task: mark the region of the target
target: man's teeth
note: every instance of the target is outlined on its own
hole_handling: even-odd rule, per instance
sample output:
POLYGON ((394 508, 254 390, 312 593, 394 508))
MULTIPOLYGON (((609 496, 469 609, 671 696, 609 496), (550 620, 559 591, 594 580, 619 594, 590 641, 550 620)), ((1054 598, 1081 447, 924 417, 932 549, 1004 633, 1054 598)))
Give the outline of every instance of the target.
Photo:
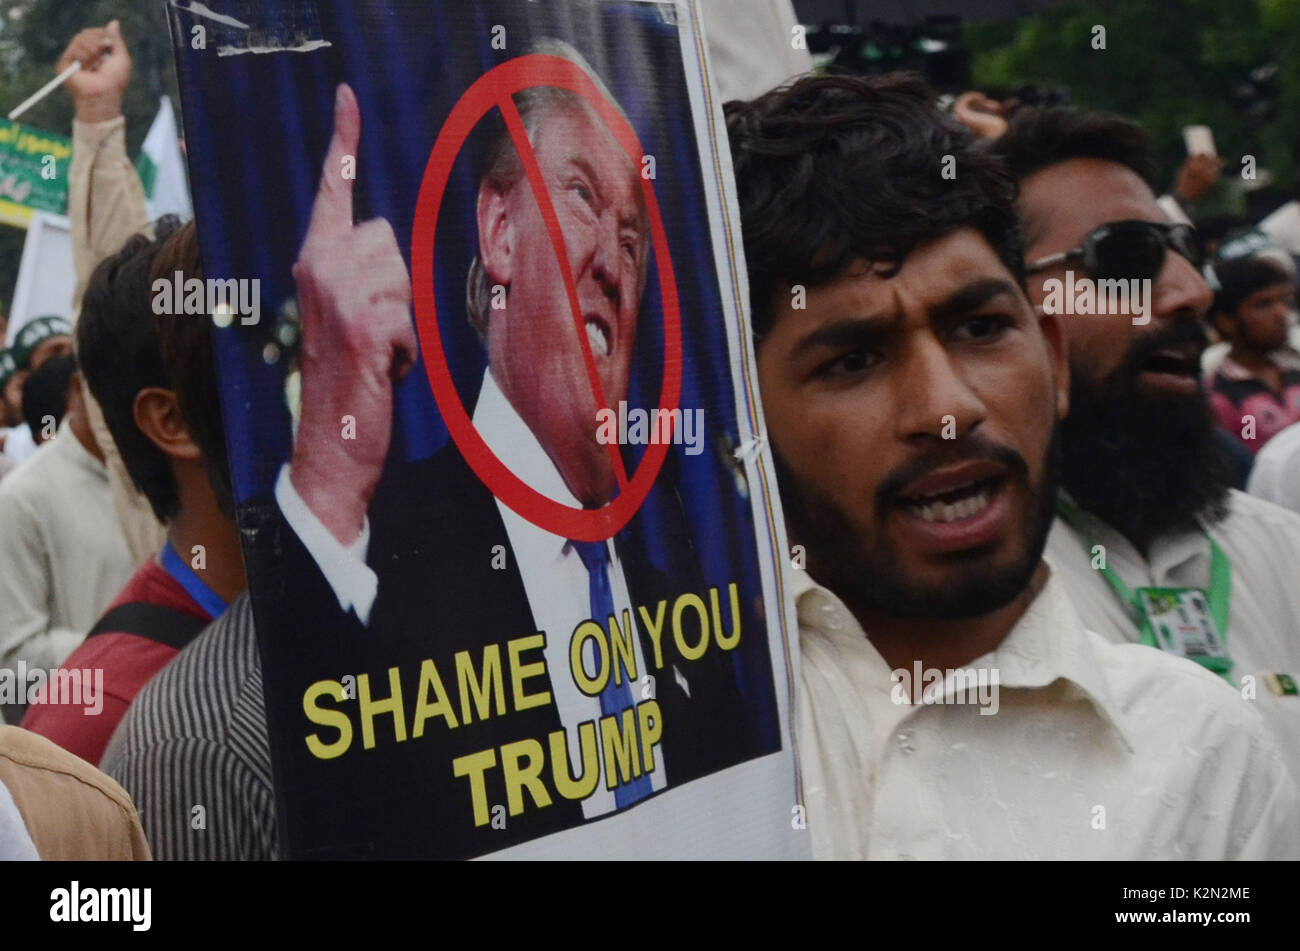
POLYGON ((952 503, 939 501, 907 503, 907 509, 913 514, 925 521, 947 523, 972 517, 986 508, 989 503, 991 492, 986 485, 970 496, 952 503))
POLYGON ((593 354, 597 356, 609 356, 609 341, 603 328, 594 321, 587 321, 586 328, 588 338, 593 354))

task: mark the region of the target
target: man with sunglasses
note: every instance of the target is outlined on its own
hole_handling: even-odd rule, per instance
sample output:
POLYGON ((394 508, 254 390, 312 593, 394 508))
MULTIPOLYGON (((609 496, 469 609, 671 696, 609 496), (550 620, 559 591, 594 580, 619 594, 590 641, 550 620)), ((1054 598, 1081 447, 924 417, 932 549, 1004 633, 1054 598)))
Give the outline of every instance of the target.
POLYGON ((757 372, 789 539, 807 559, 786 581, 799 618, 800 668, 796 697, 803 803, 815 858, 1184 858, 1279 857, 1295 854, 1294 789, 1266 726, 1215 677, 1191 664, 1134 645, 1109 643, 1084 628, 1060 577, 1042 558, 1059 481, 1059 421, 1067 409, 1068 377, 1059 316, 1034 313, 1023 291, 1023 252, 1010 175, 933 106, 933 92, 914 76, 808 77, 751 101, 725 106, 745 251, 757 372), (957 178, 942 175, 945 155, 955 160, 957 178), (972 698, 987 681, 994 693, 972 698))
POLYGON ((1046 554, 1062 573, 1086 624, 1114 642, 1141 642, 1193 660, 1223 677, 1273 725, 1292 774, 1300 776, 1300 696, 1293 693, 1300 670, 1300 517, 1231 489, 1232 474, 1199 373, 1199 359, 1208 341, 1203 321, 1213 298, 1201 275, 1194 236, 1186 226, 1169 224, 1148 184, 1155 174, 1142 129, 1116 116, 1052 109, 1022 113, 995 147, 1021 185, 1018 205, 1025 230, 1028 293, 1031 303, 1047 310, 1053 281, 1135 281, 1149 289, 1146 321, 1108 312, 1076 313, 1066 306, 1060 318, 1067 340, 1071 373, 1070 412, 1062 428, 1062 491, 1046 554))
POLYGON ((1103 224, 1088 233, 1079 246, 1032 261, 1032 271, 1045 273, 1065 265, 1065 279, 1048 278, 1043 281, 1044 297, 1042 308, 1058 314, 1093 315, 1130 315, 1135 326, 1150 323, 1154 278, 1163 265, 1167 249, 1173 249, 1190 261, 1200 260, 1196 231, 1188 224, 1151 222, 1142 220, 1123 220, 1103 224), (1082 268, 1078 280, 1070 267, 1071 263, 1082 268))

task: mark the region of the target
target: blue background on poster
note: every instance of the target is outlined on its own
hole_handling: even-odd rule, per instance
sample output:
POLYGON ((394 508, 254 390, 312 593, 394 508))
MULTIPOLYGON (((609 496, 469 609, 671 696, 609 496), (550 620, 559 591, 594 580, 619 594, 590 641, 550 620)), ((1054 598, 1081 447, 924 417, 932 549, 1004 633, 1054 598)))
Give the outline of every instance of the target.
MULTIPOLYGON (((184 127, 202 251, 208 276, 262 278, 262 325, 218 331, 218 349, 233 480, 239 501, 267 496, 291 446, 291 423, 284 399, 284 362, 265 359, 279 306, 295 294, 290 271, 305 233, 331 128, 334 88, 341 81, 353 86, 362 108, 362 133, 357 165, 355 218, 386 217, 408 262, 415 204, 428 156, 444 119, 467 87, 491 67, 527 51, 526 36, 553 36, 575 45, 606 81, 656 165, 655 189, 670 243, 683 321, 682 408, 704 408, 705 448, 698 456, 676 446, 634 524, 648 559, 678 575, 686 563, 709 587, 735 581, 754 597, 741 606, 748 631, 764 628, 754 528, 743 477, 728 459, 738 440, 723 316, 705 207, 701 159, 684 90, 679 39, 670 4, 622 3, 435 2, 416 0, 354 4, 213 0, 209 9, 292 35, 350 38, 315 51, 221 56, 186 45, 175 24, 191 22, 173 13, 184 107, 184 127), (449 54, 428 47, 427 36, 477 36, 477 43, 449 54), (492 49, 493 27, 505 27, 506 50, 492 49), (645 81, 655 74, 674 77, 671 84, 645 81)), ((435 281, 444 347, 462 400, 470 411, 486 364, 481 344, 463 316, 465 275, 475 248, 474 204, 482 155, 496 117, 480 123, 458 159, 441 213, 435 281)), ((392 454, 410 460, 431 456, 448 439, 421 362, 398 386, 392 454)), ((662 384, 663 340, 657 272, 652 264, 643 303, 629 405, 654 407, 662 384)), ((767 683, 771 675, 766 650, 741 650, 734 657, 739 685, 767 683)), ((773 749, 781 745, 771 695, 762 690, 744 691, 763 708, 754 711, 773 749)), ((631 472, 645 449, 628 448, 626 461, 631 472)))

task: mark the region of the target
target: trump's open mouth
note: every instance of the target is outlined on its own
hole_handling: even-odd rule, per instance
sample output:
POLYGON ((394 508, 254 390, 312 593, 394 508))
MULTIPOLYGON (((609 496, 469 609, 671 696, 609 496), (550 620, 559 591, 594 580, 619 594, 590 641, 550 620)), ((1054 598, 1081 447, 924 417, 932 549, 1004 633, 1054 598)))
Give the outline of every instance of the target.
POLYGON ((613 336, 609 324, 597 314, 591 313, 585 315, 585 324, 587 336, 593 355, 606 358, 612 350, 613 336))

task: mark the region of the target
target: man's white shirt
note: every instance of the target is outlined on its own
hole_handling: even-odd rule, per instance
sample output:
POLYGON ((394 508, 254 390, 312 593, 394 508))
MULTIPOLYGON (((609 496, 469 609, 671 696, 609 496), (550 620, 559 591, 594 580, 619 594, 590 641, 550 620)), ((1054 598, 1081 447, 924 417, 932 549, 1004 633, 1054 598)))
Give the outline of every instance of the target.
MULTIPOLYGON (((1231 566, 1231 588, 1225 646, 1234 663, 1230 678, 1240 702, 1258 709, 1273 730, 1292 776, 1300 776, 1300 696, 1275 695, 1264 682, 1267 673, 1285 673, 1300 679, 1300 515, 1234 490, 1230 494, 1228 516, 1210 530, 1231 566)), ((1047 555, 1060 572, 1072 600, 1087 627, 1114 643, 1137 643, 1141 632, 1132 608, 1122 602, 1094 564, 1093 545, 1102 547, 1107 564, 1132 591, 1139 587, 1197 587, 1209 590, 1211 557, 1208 539, 1200 530, 1161 536, 1151 545, 1149 562, 1120 532, 1085 511, 1082 531, 1057 519, 1048 538, 1047 555)))
POLYGON ((14 464, 20 464, 28 459, 38 448, 28 424, 24 422, 18 426, 5 430, 4 453, 14 464))
POLYGON ((797 15, 790 0, 703 0, 700 6, 713 80, 720 104, 735 99, 752 99, 813 69, 811 56, 805 45, 794 43, 799 31, 797 15))
POLYGON ((1275 434, 1257 453, 1247 485, 1247 490, 1249 494, 1300 513, 1300 423, 1295 423, 1275 434))
POLYGON ((40 857, 27 829, 23 818, 6 786, 0 781, 0 862, 17 861, 39 861, 40 857))
POLYGON ((999 647, 966 667, 999 671, 997 713, 984 716, 973 702, 955 703, 951 689, 940 704, 896 703, 888 665, 839 598, 801 571, 795 571, 794 590, 800 627, 801 693, 798 703, 801 772, 814 857, 890 859, 1191 859, 1296 857, 1300 848, 1300 798, 1271 736, 1252 707, 1242 702, 1226 684, 1193 663, 1138 645, 1114 645, 1086 630, 1055 571, 999 647))
POLYGON ((0 483, 0 665, 10 666, 22 659, 29 667, 56 668, 82 640, 135 570, 112 505, 107 470, 79 441, 64 420, 56 434, 0 483))
MULTIPOLYGON (((545 633, 544 657, 551 683, 552 699, 565 730, 574 776, 582 770, 578 724, 601 718, 600 697, 588 697, 578 689, 570 672, 570 639, 577 625, 591 616, 589 572, 569 540, 539 528, 496 499, 512 550, 505 555, 513 559, 522 579, 537 631, 545 633)), ((303 502, 291 483, 288 464, 281 468, 274 494, 283 516, 318 565, 344 611, 354 610, 363 624, 367 624, 377 589, 377 577, 365 561, 369 540, 368 519, 356 543, 342 546, 303 502)), ((473 419, 478 434, 502 463, 539 493, 573 508, 582 508, 538 440, 498 387, 490 371, 485 373, 473 419)), ((635 624, 636 615, 613 539, 606 542, 610 560, 608 570, 614 608, 620 627, 626 615, 635 624)), ((602 783, 582 804, 585 819, 615 810, 615 794, 602 783)), ((647 669, 639 635, 632 635, 637 675, 630 679, 633 702, 642 700, 647 669)), ((664 789, 668 780, 661 756, 650 776, 654 791, 664 789)), ((588 676, 598 672, 591 639, 586 641, 583 663, 588 676)), ((466 556, 492 558, 489 551, 466 556)), ((468 546, 477 540, 463 539, 468 546)))

